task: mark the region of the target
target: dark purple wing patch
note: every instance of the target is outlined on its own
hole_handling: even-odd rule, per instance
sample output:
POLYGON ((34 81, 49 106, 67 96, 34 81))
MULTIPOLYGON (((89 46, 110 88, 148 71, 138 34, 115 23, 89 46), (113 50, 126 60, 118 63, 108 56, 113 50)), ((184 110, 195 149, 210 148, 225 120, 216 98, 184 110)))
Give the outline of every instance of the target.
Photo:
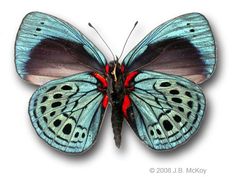
POLYGON ((29 73, 28 77, 38 76, 45 77, 58 78, 63 77, 82 72, 87 71, 95 70, 99 72, 104 72, 104 66, 101 66, 84 48, 82 44, 78 44, 73 42, 62 39, 52 38, 42 40, 37 46, 36 46, 31 50, 30 55, 31 60, 28 61, 25 68, 27 73, 29 73))
POLYGON ((199 81, 205 79, 202 74, 204 73, 205 65, 204 61, 200 58, 202 57, 199 50, 186 39, 176 38, 168 39, 158 43, 150 44, 147 48, 144 53, 143 53, 134 60, 132 64, 131 63, 127 69, 129 73, 130 72, 139 69, 149 70, 163 72, 168 74, 172 74, 184 76, 187 78, 190 77, 198 77, 199 81))

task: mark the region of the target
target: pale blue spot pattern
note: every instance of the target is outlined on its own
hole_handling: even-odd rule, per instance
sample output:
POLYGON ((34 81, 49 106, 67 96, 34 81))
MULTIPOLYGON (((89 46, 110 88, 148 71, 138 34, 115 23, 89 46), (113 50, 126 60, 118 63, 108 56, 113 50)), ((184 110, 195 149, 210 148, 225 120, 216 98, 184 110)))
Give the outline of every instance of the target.
POLYGON ((134 111, 135 123, 138 131, 137 136, 145 143, 153 149, 160 150, 167 150, 172 149, 185 142, 198 130, 201 121, 204 115, 205 107, 205 98, 200 88, 193 82, 182 77, 147 71, 141 71, 141 73, 137 75, 134 81, 136 82, 134 91, 130 95, 132 102, 132 107, 134 111), (168 129, 163 122, 167 120, 171 123, 172 128, 168 129), (178 95, 172 95, 170 90, 178 90, 178 95), (173 101, 172 98, 178 98, 181 100, 181 104, 173 101), (171 85, 167 87, 161 87, 161 83, 168 83, 171 85), (179 107, 181 107, 184 111, 180 112, 179 107), (191 93, 191 96, 186 94, 186 92, 191 93), (192 106, 187 104, 191 101, 192 106), (175 118, 177 114, 179 120, 175 118))
POLYGON ((90 75, 90 73, 81 73, 83 74, 78 74, 61 79, 50 81, 36 90, 31 98, 29 105, 29 114, 33 125, 38 135, 46 142, 53 147, 64 152, 77 153, 83 152, 89 149, 95 141, 102 121, 105 110, 102 106, 103 95, 97 88, 97 79, 90 75), (57 95, 61 95, 60 99, 57 95), (69 129, 65 128, 69 126, 69 129))

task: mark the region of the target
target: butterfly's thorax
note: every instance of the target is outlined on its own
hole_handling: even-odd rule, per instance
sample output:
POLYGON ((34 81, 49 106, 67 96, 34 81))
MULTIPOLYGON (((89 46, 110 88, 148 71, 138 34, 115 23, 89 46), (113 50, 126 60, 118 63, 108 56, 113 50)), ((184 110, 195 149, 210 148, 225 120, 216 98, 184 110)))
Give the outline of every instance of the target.
MULTIPOLYGON (((124 81, 124 77, 122 72, 121 71, 119 62, 118 64, 117 64, 113 62, 111 62, 110 65, 109 71, 109 75, 112 85, 111 83, 112 87, 112 94, 116 95, 117 97, 117 93, 122 99, 122 97, 124 93, 124 87, 123 85, 124 81)), ((116 98, 112 100, 114 103, 118 101, 117 99, 116 101, 116 98)))
POLYGON ((122 72, 121 73, 121 68, 120 64, 115 62, 111 62, 109 65, 109 75, 111 88, 110 91, 112 110, 112 116, 111 121, 112 119, 112 124, 114 135, 115 142, 117 147, 119 147, 121 142, 121 132, 123 120, 122 108, 122 104, 124 97, 125 93, 124 86, 124 76, 122 72))

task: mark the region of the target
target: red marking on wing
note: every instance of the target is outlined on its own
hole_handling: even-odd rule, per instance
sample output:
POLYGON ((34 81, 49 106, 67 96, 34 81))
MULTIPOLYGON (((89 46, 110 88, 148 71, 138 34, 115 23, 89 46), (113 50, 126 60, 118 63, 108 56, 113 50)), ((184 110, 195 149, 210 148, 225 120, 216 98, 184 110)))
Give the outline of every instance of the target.
POLYGON ((107 75, 109 72, 109 66, 108 63, 105 67, 105 71, 107 75))
POLYGON ((130 106, 131 105, 131 101, 128 95, 125 95, 124 98, 122 106, 122 111, 126 119, 127 118, 128 118, 127 114, 127 110, 130 106))
POLYGON ((109 99, 107 94, 106 94, 103 99, 103 100, 102 104, 104 108, 106 108, 108 104, 109 99))
POLYGON ((102 84, 104 88, 107 88, 108 84, 106 79, 101 75, 99 73, 93 72, 92 75, 99 80, 102 84))
POLYGON ((121 65, 121 72, 124 73, 125 67, 124 65, 121 65))
POLYGON ((129 85, 132 80, 138 73, 138 71, 134 71, 130 73, 129 73, 126 78, 124 84, 125 87, 129 87, 129 85))

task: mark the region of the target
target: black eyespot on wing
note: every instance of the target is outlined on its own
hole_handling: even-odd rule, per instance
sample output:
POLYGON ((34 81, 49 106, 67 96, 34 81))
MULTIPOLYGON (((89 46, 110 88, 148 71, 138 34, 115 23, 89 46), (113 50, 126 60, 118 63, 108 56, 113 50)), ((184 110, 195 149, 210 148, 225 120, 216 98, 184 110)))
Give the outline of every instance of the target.
POLYGON ((187 114, 187 118, 189 118, 191 116, 191 112, 190 110, 187 114))
POLYGON ((171 86, 171 83, 167 82, 162 82, 160 85, 160 87, 167 87, 171 86))
POLYGON ((74 136, 76 139, 79 135, 79 132, 76 132, 74 136))
POLYGON ((182 99, 174 97, 173 99, 172 97, 172 101, 174 101, 176 103, 182 103, 182 99))
POLYGON ((51 117, 55 115, 56 112, 54 111, 50 113, 50 115, 51 117))
POLYGON ((62 131, 64 134, 69 135, 71 133, 72 125, 69 123, 65 125, 62 131))
POLYGON ((165 120, 163 121, 163 125, 166 131, 169 131, 173 129, 173 125, 169 122, 171 121, 165 120))
POLYGON ((187 96, 191 98, 192 98, 192 96, 190 92, 188 91, 186 91, 185 94, 187 96))
POLYGON ((193 105, 193 101, 188 101, 187 103, 190 108, 192 109, 193 105))
POLYGON ((54 95, 53 96, 54 99, 62 98, 62 94, 58 93, 54 95))
POLYGON ((40 109, 42 114, 44 114, 46 110, 46 107, 45 106, 41 106, 40 109))
POLYGON ((53 124, 55 127, 59 127, 61 123, 61 120, 60 119, 56 119, 53 123, 53 124))
POLYGON ((41 101, 41 103, 43 103, 49 98, 46 96, 44 96, 41 101))
POLYGON ((169 109, 165 111, 165 114, 167 114, 171 112, 171 110, 169 109))
POLYGON ((64 116, 67 118, 71 117, 68 115, 70 114, 64 113, 63 113, 63 117, 64 116))
POLYGON ((170 93, 173 95, 178 95, 179 93, 179 91, 177 90, 170 90, 170 93))
POLYGON ((176 115, 172 117, 174 118, 174 119, 177 123, 181 122, 181 117, 178 115, 176 115))
POLYGON ((154 135, 154 131, 152 130, 150 130, 150 135, 153 136, 154 135))
POLYGON ((48 121, 47 116, 46 118, 44 115, 43 119, 45 122, 46 124, 48 121))
POLYGON ((63 90, 72 90, 72 87, 68 85, 65 85, 60 88, 63 90))
POLYGON ((55 102, 51 104, 52 109, 53 108, 61 106, 62 103, 60 102, 55 102))
POLYGON ((184 112, 184 108, 180 107, 178 107, 179 111, 184 112))
POLYGON ((161 131, 158 129, 156 129, 157 134, 160 135, 161 135, 161 131))

